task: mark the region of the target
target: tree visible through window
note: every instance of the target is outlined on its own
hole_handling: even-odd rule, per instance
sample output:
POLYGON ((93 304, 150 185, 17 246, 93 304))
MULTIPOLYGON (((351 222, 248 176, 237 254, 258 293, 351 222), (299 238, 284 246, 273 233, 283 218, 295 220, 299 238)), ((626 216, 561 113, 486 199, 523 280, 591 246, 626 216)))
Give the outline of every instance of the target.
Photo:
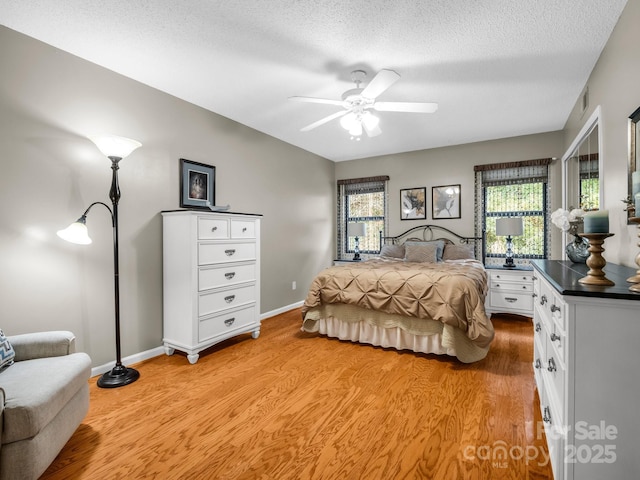
POLYGON ((549 189, 548 168, 551 159, 543 159, 530 161, 485 165, 474 166, 476 173, 476 235, 485 234, 485 264, 499 264, 506 255, 506 237, 496 236, 496 219, 503 217, 521 217, 523 221, 523 234, 513 238, 515 260, 542 258, 548 258, 548 193, 549 189))
POLYGON ((372 254, 380 252, 380 231, 384 235, 386 230, 387 208, 387 197, 386 188, 388 176, 357 179, 343 180, 338 180, 338 197, 337 254, 339 259, 348 258, 354 253, 355 243, 355 238, 347 236, 347 226, 351 223, 364 223, 366 227, 365 237, 359 237, 359 249, 362 254, 372 254))

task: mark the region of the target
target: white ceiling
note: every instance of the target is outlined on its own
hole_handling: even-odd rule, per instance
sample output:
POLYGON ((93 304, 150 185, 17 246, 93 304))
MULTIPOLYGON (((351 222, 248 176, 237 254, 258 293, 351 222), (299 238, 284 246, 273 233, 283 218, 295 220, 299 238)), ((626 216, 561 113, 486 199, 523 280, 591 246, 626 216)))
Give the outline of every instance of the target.
POLYGON ((328 159, 338 161, 558 130, 562 129, 624 7, 627 0, 145 0, 0 0, 0 23, 8 27, 328 159), (439 102, 439 110, 433 114, 381 112, 381 136, 353 141, 336 120, 305 133, 299 129, 340 109, 336 106, 293 102, 286 99, 295 95, 339 99, 344 91, 354 87, 349 75, 353 69, 367 70, 369 80, 379 69, 393 69, 403 77, 377 99, 387 101, 439 102))

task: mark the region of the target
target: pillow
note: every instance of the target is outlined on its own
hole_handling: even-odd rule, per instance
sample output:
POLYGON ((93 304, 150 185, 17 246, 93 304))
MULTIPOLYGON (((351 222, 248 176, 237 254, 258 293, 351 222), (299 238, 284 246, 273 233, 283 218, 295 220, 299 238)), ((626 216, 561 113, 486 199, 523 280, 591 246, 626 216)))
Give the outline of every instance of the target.
POLYGON ((433 244, 426 244, 423 242, 417 243, 405 244, 405 261, 411 262, 432 263, 437 263, 437 245, 433 244))
POLYGON ((0 328, 0 371, 14 363, 15 352, 9 341, 0 328))
POLYGON ((404 245, 383 245, 380 252, 380 256, 383 257, 399 258, 400 259, 404 258, 405 254, 405 249, 404 245))
POLYGON ((470 245, 457 245, 447 244, 444 248, 443 256, 443 260, 452 260, 475 259, 473 249, 470 245))
POLYGON ((404 245, 406 246, 411 245, 434 245, 437 247, 436 256, 436 261, 440 262, 442 260, 445 243, 444 240, 432 240, 430 241, 406 241, 404 245))

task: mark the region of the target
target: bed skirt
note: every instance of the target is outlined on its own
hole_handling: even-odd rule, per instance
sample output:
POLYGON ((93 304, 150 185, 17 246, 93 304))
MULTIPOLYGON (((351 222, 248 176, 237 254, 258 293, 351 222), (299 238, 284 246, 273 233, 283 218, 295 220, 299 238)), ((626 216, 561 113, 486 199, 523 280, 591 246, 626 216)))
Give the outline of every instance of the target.
POLYGON ((303 321, 302 330, 311 333, 318 333, 343 340, 401 350, 408 350, 419 353, 427 353, 452 356, 464 363, 471 363, 484 359, 489 350, 488 346, 484 348, 476 345, 460 330, 433 320, 420 319, 373 311, 350 305, 332 304, 313 308, 307 312, 303 321))

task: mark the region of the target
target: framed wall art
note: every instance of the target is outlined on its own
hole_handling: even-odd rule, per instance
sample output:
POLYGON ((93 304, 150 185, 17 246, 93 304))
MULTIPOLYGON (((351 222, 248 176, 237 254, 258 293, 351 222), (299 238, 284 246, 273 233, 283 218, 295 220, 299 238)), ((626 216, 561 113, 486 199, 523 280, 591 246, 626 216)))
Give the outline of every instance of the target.
POLYGON ((209 205, 215 205, 215 167, 213 166, 184 159, 180 159, 180 208, 208 208, 209 205))
POLYGON ((461 184, 454 184, 456 185, 451 185, 432 187, 432 215, 433 219, 450 219, 461 218, 461 184))
POLYGON ((426 187, 402 189, 401 188, 400 195, 401 220, 426 219, 426 187))

